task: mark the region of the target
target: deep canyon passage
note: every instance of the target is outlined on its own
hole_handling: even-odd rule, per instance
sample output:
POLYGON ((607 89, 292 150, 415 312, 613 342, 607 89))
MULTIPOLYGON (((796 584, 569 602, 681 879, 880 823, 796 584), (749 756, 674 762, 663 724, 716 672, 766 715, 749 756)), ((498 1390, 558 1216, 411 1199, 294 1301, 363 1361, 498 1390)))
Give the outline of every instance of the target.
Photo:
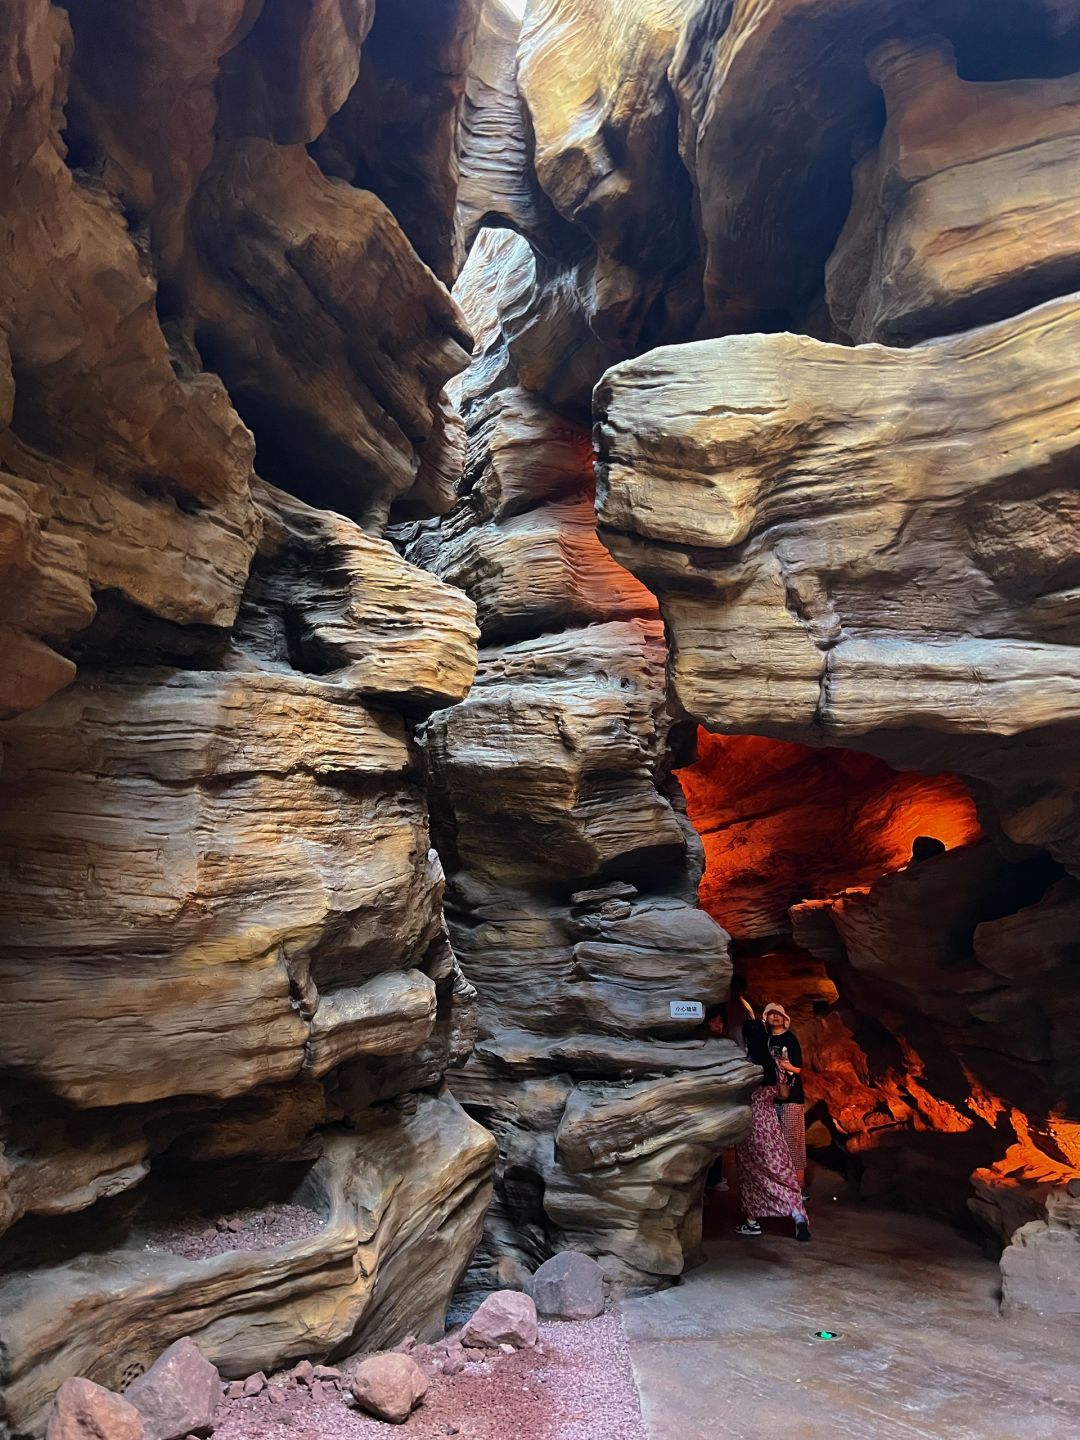
POLYGON ((441 1337, 449 1307, 528 1287, 538 1266, 569 1249, 597 1261, 612 1299, 674 1288, 700 1262, 706 1172, 747 1133, 759 1070, 698 1017, 726 1004, 734 976, 755 1008, 780 1001, 803 1042, 810 1160, 871 1206, 937 1217, 999 1262, 1003 1321, 1074 1323, 1080 1305, 1080 0, 288 0, 4 0, 0 18, 0 1431, 14 1440, 44 1435, 58 1387, 75 1376, 124 1392, 184 1336, 229 1379, 441 1337))

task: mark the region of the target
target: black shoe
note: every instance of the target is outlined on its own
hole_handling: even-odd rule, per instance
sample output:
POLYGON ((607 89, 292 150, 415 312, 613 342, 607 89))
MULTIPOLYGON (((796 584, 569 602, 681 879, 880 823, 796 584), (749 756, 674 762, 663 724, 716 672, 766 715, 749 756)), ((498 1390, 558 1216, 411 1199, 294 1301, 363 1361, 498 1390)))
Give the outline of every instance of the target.
POLYGON ((798 1221, 795 1226, 795 1237, 797 1241, 804 1242, 810 1242, 811 1236, 809 1226, 806 1221, 798 1221))

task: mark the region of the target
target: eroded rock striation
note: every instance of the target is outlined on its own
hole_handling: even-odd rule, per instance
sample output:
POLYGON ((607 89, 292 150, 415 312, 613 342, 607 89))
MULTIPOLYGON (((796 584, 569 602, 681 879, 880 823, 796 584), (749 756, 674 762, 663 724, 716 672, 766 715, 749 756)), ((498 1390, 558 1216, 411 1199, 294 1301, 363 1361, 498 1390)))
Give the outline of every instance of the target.
POLYGON ((11 0, 0 20, 0 430, 0 884, 0 1400, 9 1429, 36 1434, 59 1385, 74 1374, 117 1390, 184 1333, 229 1377, 434 1331, 478 1242, 471 1285, 518 1288, 553 1253, 584 1251, 618 1287, 663 1283, 696 1247, 705 1166, 743 1131, 755 1072, 676 1004, 722 1002, 735 959, 796 1011, 811 1037, 810 1099, 875 1193, 971 1207, 1005 1241, 1011 1305, 1068 1312, 1070 1285, 1039 1299, 1052 1261, 1076 1240, 1066 1183, 1080 1162, 1075 947, 1078 866, 1077 457, 1080 315, 1076 204, 1080 23, 1073 0, 904 0, 531 0, 520 23, 495 0, 242 0, 180 9, 144 0, 11 0), (217 1238, 193 1259, 161 1239, 234 1207, 285 1205, 309 1216, 302 1233, 252 1250, 217 1238), (917 865, 905 853, 922 833, 946 850, 917 865))
POLYGON ((659 348, 611 368, 596 391, 598 511, 604 543, 657 595, 671 644, 669 679, 678 705, 752 763, 734 774, 709 750, 688 776, 718 866, 702 890, 711 913, 756 944, 784 942, 787 955, 756 955, 761 986, 787 987, 818 1052, 809 1086, 834 1130, 876 1170, 867 1188, 915 1203, 962 1204, 974 1169, 972 1208, 1004 1241, 1077 1166, 1077 1070, 1066 1036, 1075 1024, 1075 989, 1067 963, 1077 849, 1077 696, 1075 444, 1080 388, 1071 363, 1078 310, 1069 171, 1075 153, 1076 15, 1038 2, 978 23, 964 5, 897 8, 777 3, 695 7, 669 74, 681 101, 680 148, 697 181, 705 262, 702 341, 659 348), (925 827, 948 851, 914 866, 866 833, 865 818, 888 830, 898 775, 881 791, 872 767, 836 815, 845 831, 824 856, 802 785, 849 786, 853 773, 818 747, 844 747, 903 771, 956 775, 974 794, 987 839, 925 827), (795 791, 777 792, 777 750, 807 747, 795 791), (789 104, 764 106, 801 64, 789 104), (825 62, 805 76, 805 47, 817 38, 825 62), (752 159, 734 142, 751 127, 760 143, 752 159), (754 870, 755 847, 776 862, 767 876, 754 870), (798 885, 803 895, 785 922, 782 901, 798 885))
POLYGON ((672 1019, 672 1001, 722 1001, 730 973, 724 932, 693 903, 701 852, 669 772, 677 739, 665 702, 663 637, 652 595, 603 550, 591 522, 593 487, 589 433, 524 381, 514 334, 502 322, 522 240, 499 241, 484 231, 455 290, 479 344, 459 391, 469 444, 459 503, 440 523, 412 534, 408 551, 476 599, 482 653, 474 687, 464 703, 433 715, 424 736, 437 838, 448 872, 447 915, 453 945, 479 998, 479 1037, 474 1057, 453 1078, 455 1095, 493 1130, 501 1145, 498 1189, 473 1279, 479 1285, 524 1284, 531 1270, 555 1251, 571 1248, 594 1254, 617 1284, 651 1284, 679 1273, 699 1234, 699 1199, 704 1170, 717 1150, 743 1131, 752 1072, 728 1042, 703 1039, 695 1021, 672 1019))
POLYGON ((0 84, 0 572, 3 576, 0 816, 0 1002, 0 1391, 5 1423, 20 1434, 40 1429, 55 1389, 73 1374, 119 1389, 180 1335, 190 1334, 226 1376, 440 1330, 447 1301, 476 1244, 489 1196, 495 1144, 442 1088, 445 1070, 466 1060, 476 1031, 475 995, 449 947, 414 725, 467 694, 476 664, 475 606, 461 593, 406 563, 378 531, 391 510, 428 516, 451 503, 464 442, 444 386, 465 365, 472 338, 446 287, 456 269, 454 150, 477 7, 444 4, 418 50, 408 16, 364 0, 308 7, 273 0, 190 10, 108 0, 16 0, 0 18, 6 65, 0 84), (303 1239, 184 1258, 157 1237, 224 1208, 289 1200, 321 1221, 303 1239), (407 109, 408 152, 395 141, 394 105, 407 109), (409 93, 426 97, 429 123, 415 127, 409 93))

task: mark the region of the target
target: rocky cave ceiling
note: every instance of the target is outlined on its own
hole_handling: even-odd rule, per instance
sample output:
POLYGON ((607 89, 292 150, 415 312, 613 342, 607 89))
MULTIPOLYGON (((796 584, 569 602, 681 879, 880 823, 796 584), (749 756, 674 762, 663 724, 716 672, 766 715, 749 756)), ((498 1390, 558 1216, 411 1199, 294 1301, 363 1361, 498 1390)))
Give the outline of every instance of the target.
POLYGON ((1074 0, 526 0, 227 0, 174 8, 146 0, 11 0, 0 14, 0 737, 0 1317, 0 1394, 9 1431, 36 1434, 60 1380, 79 1373, 115 1387, 185 1332, 229 1375, 436 1331, 456 1286, 516 1285, 554 1250, 588 1250, 618 1287, 667 1284, 698 1245, 704 1170, 744 1129, 756 1074, 733 1045, 671 1015, 672 1000, 723 1001, 734 965, 758 999, 780 994, 804 1031, 816 1138, 871 1196, 973 1216, 1002 1245, 1007 1301, 1037 1305, 1046 1196, 1080 1168, 1080 889, 1077 437, 1080 433, 1080 14, 1074 0), (318 1223, 274 1250, 185 1258, 160 1238, 212 1197, 292 1197, 318 1223), (906 866, 919 834, 941 838, 946 853, 906 866))

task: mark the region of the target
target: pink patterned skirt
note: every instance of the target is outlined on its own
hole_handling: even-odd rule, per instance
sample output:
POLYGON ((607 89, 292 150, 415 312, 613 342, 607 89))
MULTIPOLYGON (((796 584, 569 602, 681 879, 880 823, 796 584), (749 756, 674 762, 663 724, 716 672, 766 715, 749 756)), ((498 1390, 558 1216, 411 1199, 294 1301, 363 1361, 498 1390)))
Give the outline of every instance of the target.
POLYGON ((789 1217, 795 1212, 805 1213, 805 1206, 789 1150, 776 1113, 776 1086, 760 1086, 751 1096, 752 1115, 751 1130, 746 1140, 736 1148, 740 1194, 744 1214, 755 1219, 770 1217, 789 1217))

